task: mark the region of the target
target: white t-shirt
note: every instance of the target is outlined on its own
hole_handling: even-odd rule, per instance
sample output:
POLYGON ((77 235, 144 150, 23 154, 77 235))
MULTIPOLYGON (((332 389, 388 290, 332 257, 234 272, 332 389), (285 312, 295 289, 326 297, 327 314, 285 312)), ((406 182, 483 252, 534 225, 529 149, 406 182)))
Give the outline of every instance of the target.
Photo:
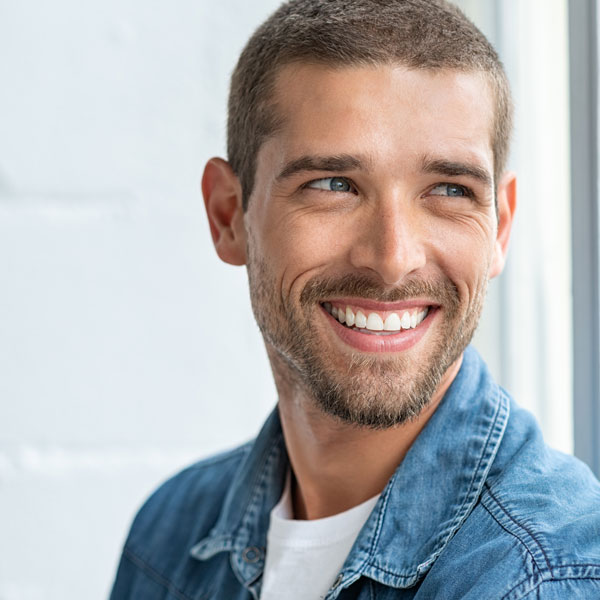
POLYGON ((347 511, 325 518, 313 520, 292 520, 291 482, 288 474, 284 492, 279 502, 271 512, 267 540, 266 561, 260 600, 316 600, 324 598, 336 579, 362 527, 368 518, 378 499, 378 495, 347 511))

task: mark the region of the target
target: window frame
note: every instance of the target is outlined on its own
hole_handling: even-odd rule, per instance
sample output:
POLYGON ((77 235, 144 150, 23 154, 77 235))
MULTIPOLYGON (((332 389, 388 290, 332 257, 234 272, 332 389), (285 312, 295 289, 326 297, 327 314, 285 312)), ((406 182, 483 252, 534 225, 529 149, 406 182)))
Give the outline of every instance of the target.
POLYGON ((598 13, 596 0, 569 0, 569 13, 571 172, 573 326, 573 377, 574 453, 589 465, 596 475, 600 476, 600 344, 600 299, 599 286, 600 274, 598 204, 599 186, 598 143, 598 13))

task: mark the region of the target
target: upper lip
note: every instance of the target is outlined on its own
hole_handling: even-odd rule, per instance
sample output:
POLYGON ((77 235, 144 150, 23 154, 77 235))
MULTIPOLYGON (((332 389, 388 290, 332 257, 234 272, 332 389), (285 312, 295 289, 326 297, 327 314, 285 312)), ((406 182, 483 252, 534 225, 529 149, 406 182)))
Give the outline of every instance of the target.
POLYGON ((322 304, 326 302, 359 307, 375 311, 379 311, 383 312, 405 310, 419 307, 424 308, 436 305, 430 301, 421 299, 407 300, 396 302, 383 302, 374 300, 352 297, 333 297, 322 301, 322 304))

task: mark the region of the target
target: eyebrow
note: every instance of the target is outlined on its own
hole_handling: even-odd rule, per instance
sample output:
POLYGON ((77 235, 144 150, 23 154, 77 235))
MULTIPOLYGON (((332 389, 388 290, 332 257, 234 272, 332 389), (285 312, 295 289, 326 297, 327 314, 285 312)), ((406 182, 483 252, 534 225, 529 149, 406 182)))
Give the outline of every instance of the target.
POLYGON ((468 176, 488 186, 493 185, 493 178, 489 172, 484 168, 473 164, 461 162, 450 161, 442 159, 436 159, 428 157, 423 157, 421 168, 423 172, 427 173, 445 175, 450 177, 461 176, 468 176))
POLYGON ((342 155, 324 156, 314 156, 308 155, 302 156, 287 163, 279 174, 276 179, 281 180, 285 179, 300 172, 309 171, 328 171, 345 172, 351 170, 362 169, 366 169, 365 161, 353 155, 341 154, 342 155))
MULTIPOLYGON (((276 179, 279 181, 290 177, 298 173, 308 171, 325 171, 344 172, 359 169, 368 171, 367 161, 353 155, 341 154, 340 155, 322 156, 305 155, 287 162, 276 179)), ((451 177, 462 176, 468 176, 488 186, 493 185, 493 178, 487 170, 481 166, 469 163, 435 158, 424 156, 421 163, 421 171, 425 173, 444 175, 451 177)))

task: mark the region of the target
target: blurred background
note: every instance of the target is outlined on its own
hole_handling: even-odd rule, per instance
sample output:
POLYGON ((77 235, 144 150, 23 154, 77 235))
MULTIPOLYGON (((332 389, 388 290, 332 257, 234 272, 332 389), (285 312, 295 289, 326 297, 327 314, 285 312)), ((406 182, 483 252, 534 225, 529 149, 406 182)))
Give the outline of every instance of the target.
MULTIPOLYGON (((127 528, 140 503, 165 477, 194 460, 252 438, 277 400, 266 355, 250 310, 245 270, 220 264, 213 250, 198 184, 205 160, 224 153, 228 79, 241 48, 253 30, 279 4, 278 0, 192 0, 54 0, 0 1, 0 565, 0 600, 100 600, 108 595, 127 528)), ((510 165, 519 174, 519 205, 506 273, 492 284, 476 343, 498 380, 538 417, 549 443, 566 452, 575 452, 599 473, 598 328, 596 14, 594 0, 590 0, 462 0, 460 4, 499 49, 511 80, 517 109, 515 137, 510 165)))

